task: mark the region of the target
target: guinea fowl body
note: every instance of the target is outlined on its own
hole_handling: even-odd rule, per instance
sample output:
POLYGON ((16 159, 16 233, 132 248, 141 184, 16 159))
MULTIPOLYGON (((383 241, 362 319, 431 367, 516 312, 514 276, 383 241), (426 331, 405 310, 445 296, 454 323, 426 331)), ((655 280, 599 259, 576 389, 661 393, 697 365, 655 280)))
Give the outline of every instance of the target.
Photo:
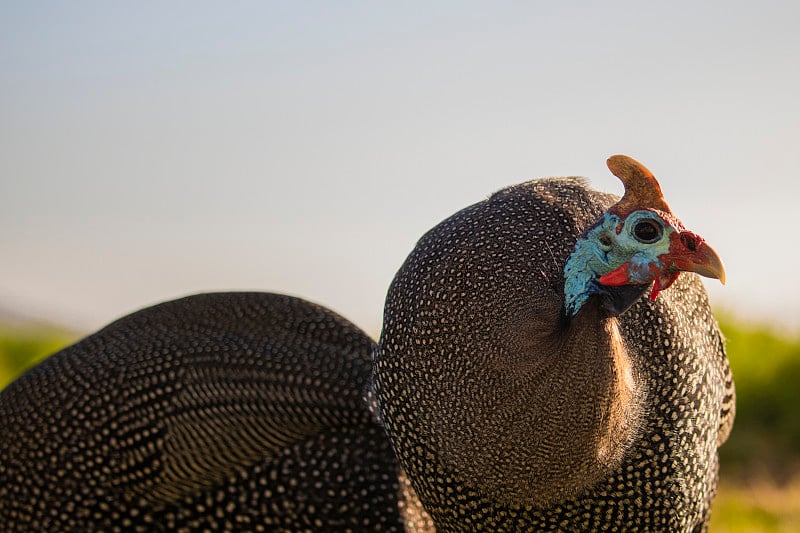
POLYGON ((349 322, 318 306, 291 297, 256 293, 204 294, 162 304, 130 315, 44 361, 0 393, 0 531, 15 531, 402 531, 397 504, 397 466, 385 435, 363 402, 374 342, 349 322))
POLYGON ((704 529, 716 486, 718 444, 724 442, 733 420, 733 386, 721 338, 697 276, 669 271, 656 279, 656 289, 670 286, 655 302, 641 298, 649 284, 624 285, 623 263, 611 281, 623 287, 593 286, 598 292, 565 305, 565 268, 580 238, 615 199, 587 188, 580 179, 545 179, 511 187, 450 217, 424 236, 399 271, 387 295, 383 332, 378 346, 345 319, 316 305, 290 297, 255 293, 201 295, 163 304, 128 316, 41 363, 0 393, 0 531, 544 531, 688 531, 704 529))
POLYGON ((716 485, 718 444, 725 440, 732 421, 733 387, 721 337, 698 278, 685 275, 655 302, 642 299, 617 319, 604 314, 596 297, 572 320, 564 314, 564 266, 579 236, 614 202, 610 196, 588 190, 580 179, 551 179, 510 187, 446 220, 423 237, 396 276, 387 296, 383 331, 375 361, 375 386, 385 426, 410 484, 440 531, 687 531, 704 528, 716 485))

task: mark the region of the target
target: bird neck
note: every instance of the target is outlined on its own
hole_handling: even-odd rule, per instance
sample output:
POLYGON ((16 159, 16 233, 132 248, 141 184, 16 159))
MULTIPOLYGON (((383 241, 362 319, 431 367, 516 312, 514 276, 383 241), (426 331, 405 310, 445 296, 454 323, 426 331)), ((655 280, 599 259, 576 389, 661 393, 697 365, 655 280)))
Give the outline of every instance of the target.
POLYGON ((597 280, 602 272, 610 271, 618 267, 623 261, 615 261, 620 264, 614 264, 614 256, 609 254, 611 250, 610 242, 613 237, 614 229, 620 221, 620 216, 606 211, 600 218, 597 223, 586 231, 577 241, 573 252, 570 256, 564 268, 565 284, 564 288, 565 306, 567 314, 572 317, 576 316, 589 297, 597 291, 597 280))
POLYGON ((618 465, 633 440, 640 418, 640 387, 620 335, 617 319, 607 314, 597 298, 591 298, 568 324, 557 326, 550 330, 526 331, 524 326, 510 333, 515 350, 507 350, 495 359, 496 364, 483 383, 492 393, 481 408, 474 408, 475 397, 453 400, 473 403, 465 421, 451 416, 452 426, 444 436, 444 457, 462 472, 470 483, 491 494, 496 500, 510 504, 548 505, 579 494, 603 478, 618 465))
MULTIPOLYGON (((562 374, 573 383, 568 388, 573 400, 564 414, 564 421, 561 426, 573 431, 575 448, 572 452, 578 456, 583 455, 584 465, 592 472, 606 473, 618 465, 632 441, 640 420, 642 387, 634 366, 620 334, 618 319, 608 314, 599 298, 592 298, 582 308, 561 334, 559 356, 563 361, 551 371, 562 374)), ((575 480, 584 479, 579 467, 575 480)))

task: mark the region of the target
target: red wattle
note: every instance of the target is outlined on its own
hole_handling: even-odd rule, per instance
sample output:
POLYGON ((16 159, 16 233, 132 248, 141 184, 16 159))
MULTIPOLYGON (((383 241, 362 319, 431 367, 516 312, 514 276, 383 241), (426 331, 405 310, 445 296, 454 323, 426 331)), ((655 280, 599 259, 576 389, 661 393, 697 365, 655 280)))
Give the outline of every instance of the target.
POLYGON ((608 286, 616 286, 625 285, 630 283, 628 271, 630 266, 630 262, 625 262, 616 269, 600 277, 598 280, 600 284, 608 286))
POLYGON ((650 293, 649 298, 651 301, 655 301, 659 293, 662 289, 660 285, 660 279, 656 278, 654 282, 650 293))

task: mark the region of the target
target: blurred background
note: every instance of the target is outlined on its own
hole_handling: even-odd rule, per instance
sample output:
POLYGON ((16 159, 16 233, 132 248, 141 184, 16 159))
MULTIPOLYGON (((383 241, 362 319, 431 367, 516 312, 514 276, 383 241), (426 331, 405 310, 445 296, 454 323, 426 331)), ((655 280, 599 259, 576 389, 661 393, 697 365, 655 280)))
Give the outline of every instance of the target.
POLYGON ((596 188, 621 193, 623 187, 604 167, 608 155, 631 154, 654 171, 672 208, 688 227, 704 236, 725 260, 729 285, 707 284, 725 333, 739 392, 737 426, 722 452, 722 484, 711 531, 800 531, 800 363, 800 242, 796 234, 800 128, 800 3, 767 1, 757 3, 707 2, 406 2, 393 4, 360 2, 2 2, 0 15, 0 388, 32 363, 86 333, 141 307, 192 293, 222 290, 262 290, 294 294, 329 306, 377 337, 386 288, 418 237, 442 219, 506 185, 533 178, 558 175, 585 175, 596 188))

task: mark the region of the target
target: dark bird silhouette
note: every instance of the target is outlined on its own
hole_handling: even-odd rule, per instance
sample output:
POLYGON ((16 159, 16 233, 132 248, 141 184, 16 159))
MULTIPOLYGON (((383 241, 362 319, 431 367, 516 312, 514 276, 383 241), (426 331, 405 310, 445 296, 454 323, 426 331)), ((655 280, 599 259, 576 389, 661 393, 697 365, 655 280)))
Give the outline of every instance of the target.
POLYGON ((319 306, 292 297, 261 293, 205 294, 168 302, 130 315, 43 361, 0 393, 0 531, 591 531, 703 531, 717 483, 717 448, 726 438, 733 421, 734 389, 720 334, 699 279, 687 271, 725 280, 721 260, 700 236, 686 230, 670 211, 651 172, 627 156, 613 156, 608 165, 627 188, 622 200, 589 189, 580 178, 544 179, 510 187, 453 215, 423 236, 394 279, 387 296, 383 331, 378 346, 348 321, 319 306))

